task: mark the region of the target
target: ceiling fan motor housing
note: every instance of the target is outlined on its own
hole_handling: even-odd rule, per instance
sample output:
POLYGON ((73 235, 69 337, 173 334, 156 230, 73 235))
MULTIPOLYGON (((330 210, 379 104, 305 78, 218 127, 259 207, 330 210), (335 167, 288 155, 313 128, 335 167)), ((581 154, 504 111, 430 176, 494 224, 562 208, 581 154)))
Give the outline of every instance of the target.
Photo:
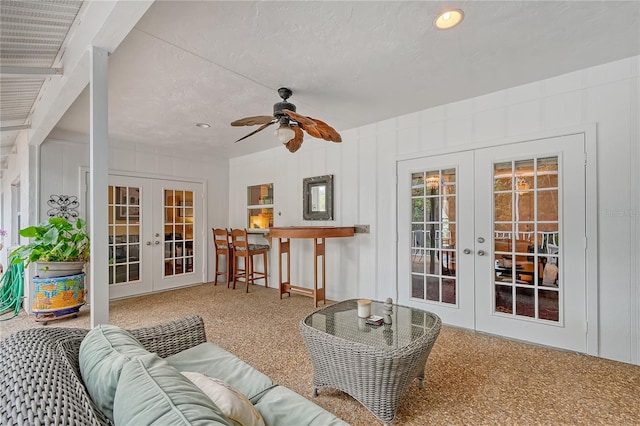
POLYGON ((281 111, 285 109, 295 112, 296 112, 296 107, 294 104, 286 102, 279 102, 275 104, 274 104, 273 108, 274 112, 273 115, 276 117, 281 117, 287 115, 281 111))

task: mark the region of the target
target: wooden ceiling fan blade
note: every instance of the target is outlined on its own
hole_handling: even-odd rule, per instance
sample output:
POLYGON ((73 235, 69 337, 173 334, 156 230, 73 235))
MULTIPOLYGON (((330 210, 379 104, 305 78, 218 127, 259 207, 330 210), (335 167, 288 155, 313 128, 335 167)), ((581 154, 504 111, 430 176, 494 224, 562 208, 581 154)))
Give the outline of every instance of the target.
POLYGON ((340 143, 342 140, 340 134, 333 128, 326 123, 322 121, 317 119, 313 119, 316 123, 316 128, 322 136, 320 138, 333 142, 340 143))
POLYGON ((311 136, 316 138, 323 139, 322 133, 320 131, 317 127, 318 126, 306 126, 308 127, 304 127, 304 130, 311 136))
POLYGON ((292 153, 296 152, 301 146, 302 144, 304 135, 300 127, 295 125, 290 127, 295 131, 295 136, 290 141, 285 144, 286 148, 292 153))
POLYGON ((242 126, 259 125, 266 124, 274 120, 274 116, 252 116, 250 117, 246 117, 232 122, 230 126, 242 126))
POLYGON ((309 117, 306 117, 289 110, 283 108, 283 112, 293 120, 299 123, 300 127, 307 132, 310 136, 334 142, 341 142, 342 140, 338 132, 326 123, 320 120, 309 117))
POLYGON ((304 130, 306 130, 306 127, 311 127, 316 125, 315 121, 309 118, 287 109, 283 109, 282 112, 283 112, 292 119, 299 123, 304 130))
POLYGON ((238 142, 247 138, 259 132, 269 126, 275 123, 277 121, 273 121, 263 125, 257 129, 241 138, 234 142, 238 142))

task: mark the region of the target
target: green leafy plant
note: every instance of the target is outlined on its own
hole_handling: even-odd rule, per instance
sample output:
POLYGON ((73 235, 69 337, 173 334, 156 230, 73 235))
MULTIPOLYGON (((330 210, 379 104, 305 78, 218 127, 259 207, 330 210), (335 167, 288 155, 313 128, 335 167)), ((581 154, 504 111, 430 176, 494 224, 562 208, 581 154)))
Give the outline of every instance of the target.
POLYGON ((20 236, 32 239, 29 243, 16 248, 10 255, 13 259, 12 264, 24 262, 26 267, 32 262, 65 262, 88 261, 90 252, 90 240, 86 228, 85 220, 78 219, 74 225, 64 218, 55 217, 36 226, 32 226, 19 230, 20 236))

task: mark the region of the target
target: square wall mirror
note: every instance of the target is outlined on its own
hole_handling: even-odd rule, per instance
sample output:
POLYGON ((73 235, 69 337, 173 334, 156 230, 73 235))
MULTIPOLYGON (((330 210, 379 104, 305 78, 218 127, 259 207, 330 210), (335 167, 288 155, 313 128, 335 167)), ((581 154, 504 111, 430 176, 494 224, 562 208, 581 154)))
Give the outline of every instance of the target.
POLYGON ((303 179, 303 220, 333 220, 333 175, 326 175, 324 176, 312 177, 303 179))

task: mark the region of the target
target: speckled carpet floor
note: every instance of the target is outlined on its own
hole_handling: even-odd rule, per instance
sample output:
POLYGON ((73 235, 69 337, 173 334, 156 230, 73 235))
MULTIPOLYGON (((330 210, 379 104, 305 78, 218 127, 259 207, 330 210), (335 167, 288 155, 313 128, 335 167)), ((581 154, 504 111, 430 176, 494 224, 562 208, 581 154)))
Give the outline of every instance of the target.
MULTIPOLYGON (((560 351, 450 327, 444 325, 427 363, 425 389, 419 390, 415 380, 402 400, 393 425, 640 425, 640 367, 569 352, 560 351)), ((317 398, 311 398, 312 365, 298 329, 300 321, 314 309, 312 299, 297 295, 280 300, 276 290, 252 285, 249 295, 240 289, 232 290, 220 285, 206 284, 178 290, 112 302, 110 308, 111 322, 125 328, 143 327, 194 314, 202 316, 205 322, 208 340, 217 343, 268 375, 275 381, 307 397, 352 425, 372 425, 381 424, 369 412, 347 394, 331 389, 321 389, 317 398)), ((2 339, 17 330, 44 326, 22 312, 19 317, 0 323, 2 339)), ((78 318, 52 322, 48 326, 89 328, 89 310, 84 306, 78 318)))

